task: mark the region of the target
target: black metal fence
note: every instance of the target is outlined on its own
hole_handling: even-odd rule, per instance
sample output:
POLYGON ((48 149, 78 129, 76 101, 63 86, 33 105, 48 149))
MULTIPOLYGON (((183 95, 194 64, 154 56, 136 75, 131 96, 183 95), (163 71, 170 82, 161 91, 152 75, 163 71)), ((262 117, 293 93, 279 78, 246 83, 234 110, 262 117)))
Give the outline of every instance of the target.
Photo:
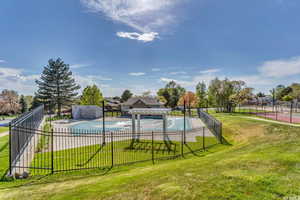
MULTIPOLYGON (((58 128, 53 128, 53 122, 45 120, 43 127, 39 128, 44 116, 43 107, 39 107, 31 112, 27 113, 16 119, 10 125, 10 174, 17 174, 21 175, 26 172, 32 175, 38 175, 64 171, 87 169, 94 169, 110 168, 114 166, 125 165, 138 162, 149 161, 153 163, 158 160, 182 157, 188 154, 198 155, 207 149, 221 142, 221 125, 214 121, 215 125, 211 125, 206 115, 198 114, 208 126, 208 128, 201 126, 192 130, 186 130, 186 125, 184 119, 184 129, 163 132, 162 130, 151 131, 141 129, 133 135, 132 129, 124 130, 115 130, 98 128, 92 129, 58 128)), ((104 113, 104 116, 121 116, 119 115, 104 113)), ((185 111, 178 115, 187 118, 185 111)), ((100 126, 106 121, 99 121, 100 126)), ((177 113, 172 114, 177 115, 177 113)))
POLYGON ((221 144, 223 142, 222 133, 222 123, 216 119, 211 115, 210 115, 206 112, 205 112, 199 108, 197 109, 199 118, 205 123, 208 128, 218 139, 221 144))
POLYGON ((250 114, 251 114, 268 119, 285 122, 292 123, 300 123, 300 104, 291 102, 282 102, 278 101, 274 104, 270 103, 264 103, 246 104, 238 105, 238 107, 236 107, 235 112, 250 114))
MULTIPOLYGON (((185 135, 183 131, 162 133, 162 132, 142 132, 133 135, 131 131, 107 131, 104 136, 101 130, 86 130, 63 128, 59 129, 41 130, 34 130, 36 140, 28 140, 26 147, 34 151, 24 151, 25 155, 22 155, 23 159, 18 160, 18 164, 12 165, 13 171, 21 174, 25 171, 33 175, 51 173, 64 171, 99 168, 109 168, 115 166, 124 165, 138 162, 149 161, 155 162, 156 160, 167 159, 171 159, 183 156, 187 154, 199 154, 208 148, 219 143, 215 137, 207 137, 209 133, 208 129, 204 127, 192 134, 185 135)), ((24 128, 19 130, 26 136, 31 135, 32 132, 24 128)))
POLYGON ((12 121, 9 125, 9 145, 10 149, 9 156, 10 169, 10 173, 12 173, 13 168, 22 164, 19 162, 25 159, 24 155, 30 153, 27 151, 30 151, 29 146, 31 142, 31 140, 36 136, 35 131, 40 125, 43 119, 44 115, 44 108, 45 107, 41 106, 29 112, 28 112, 13 120, 12 121))

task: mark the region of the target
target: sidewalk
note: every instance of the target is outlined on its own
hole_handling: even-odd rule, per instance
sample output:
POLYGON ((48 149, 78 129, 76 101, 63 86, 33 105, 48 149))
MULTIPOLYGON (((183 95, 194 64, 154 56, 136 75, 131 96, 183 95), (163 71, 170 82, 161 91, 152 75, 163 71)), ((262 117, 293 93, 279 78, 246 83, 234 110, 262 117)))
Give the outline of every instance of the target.
POLYGON ((5 136, 9 134, 9 131, 5 131, 7 132, 0 133, 0 137, 1 137, 5 136))

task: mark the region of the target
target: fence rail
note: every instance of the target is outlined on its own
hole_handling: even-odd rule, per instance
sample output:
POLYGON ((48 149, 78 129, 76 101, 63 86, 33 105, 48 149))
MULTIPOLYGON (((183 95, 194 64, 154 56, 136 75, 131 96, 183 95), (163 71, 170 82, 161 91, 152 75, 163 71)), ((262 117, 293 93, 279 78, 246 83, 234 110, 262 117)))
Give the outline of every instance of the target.
POLYGON ((250 114, 251 114, 268 119, 285 122, 292 123, 300 123, 300 106, 298 103, 284 102, 277 102, 273 104, 266 104, 261 103, 253 104, 247 104, 239 105, 235 110, 235 112, 250 114))
POLYGON ((206 112, 205 112, 199 108, 197 110, 199 118, 205 123, 208 128, 218 139, 221 144, 222 142, 222 123, 206 112))
POLYGON ((169 132, 165 133, 159 132, 143 132, 133 135, 131 131, 107 131, 103 138, 102 130, 95 130, 91 129, 87 130, 63 128, 59 129, 51 129, 50 131, 42 130, 32 130, 19 127, 19 131, 23 133, 26 137, 34 132, 36 139, 29 140, 27 144, 27 148, 33 151, 26 151, 23 159, 19 161, 12 166, 16 172, 21 173, 25 171, 33 175, 37 175, 65 171, 100 168, 109 168, 114 166, 125 165, 138 162, 151 161, 154 163, 156 160, 171 159, 183 156, 187 154, 197 154, 210 147, 219 143, 215 137, 205 137, 209 130, 204 127, 192 136, 185 135, 183 131, 179 132, 169 132))
MULTIPOLYGON (((88 169, 110 168, 114 166, 125 165, 138 162, 151 161, 153 164, 156 160, 171 159, 185 156, 187 154, 199 154, 208 148, 218 144, 222 141, 221 124, 216 120, 198 110, 199 116, 206 124, 208 128, 204 127, 198 128, 191 131, 182 130, 165 132, 161 130, 152 131, 140 129, 140 131, 134 133, 130 130, 103 130, 102 128, 92 129, 58 128, 52 127, 53 123, 46 120, 43 127, 40 126, 44 116, 44 108, 40 107, 27 113, 12 121, 10 125, 10 174, 23 174, 26 172, 32 175, 38 175, 64 171, 88 169)), ((175 116, 179 115, 183 117, 185 124, 186 112, 173 112, 175 116)), ((98 122, 101 126, 102 121, 98 122)), ((112 114, 110 116, 117 116, 112 114)))
POLYGON ((11 175, 13 168, 20 160, 24 160, 24 154, 25 154, 29 153, 26 151, 29 151, 28 146, 31 142, 32 138, 36 135, 35 131, 40 125, 44 116, 44 108, 45 107, 41 106, 31 111, 25 113, 19 117, 13 120, 12 121, 9 125, 9 144, 10 150, 9 154, 10 172, 11 175))

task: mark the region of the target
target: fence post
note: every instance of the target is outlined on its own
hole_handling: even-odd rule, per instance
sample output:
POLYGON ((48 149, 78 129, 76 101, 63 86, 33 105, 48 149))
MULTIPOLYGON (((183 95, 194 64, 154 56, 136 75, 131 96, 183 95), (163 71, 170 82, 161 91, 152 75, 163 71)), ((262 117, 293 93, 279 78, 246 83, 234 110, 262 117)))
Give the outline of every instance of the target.
POLYGON ((276 121, 278 120, 278 108, 276 103, 275 107, 276 121))
POLYGON ((218 131, 220 131, 219 135, 220 139, 220 143, 223 144, 222 130, 222 123, 220 121, 220 130, 218 131))
POLYGON ((9 123, 9 171, 11 176, 12 174, 12 154, 11 156, 12 152, 12 145, 11 138, 12 140, 11 136, 12 132, 11 131, 11 123, 9 123))
POLYGON ((184 156, 183 153, 183 132, 181 132, 181 156, 183 157, 184 156))
POLYGON ((203 149, 205 152, 205 127, 203 127, 203 149))
POLYGON ((54 134, 53 133, 53 129, 51 126, 51 172, 53 175, 54 171, 54 153, 53 144, 54 138, 53 140, 54 134))
POLYGON ((292 123, 292 119, 293 111, 293 102, 291 102, 290 113, 290 123, 292 123))
POLYGON ((111 158, 112 160, 111 167, 115 166, 114 165, 114 157, 113 150, 114 152, 113 143, 113 132, 110 132, 111 136, 111 153, 112 151, 111 158))
POLYGON ((154 165, 154 135, 152 130, 152 162, 154 165))
POLYGON ((184 99, 184 145, 186 142, 186 103, 184 99))
POLYGON ((258 115, 258 101, 256 104, 256 115, 258 115))
POLYGON ((102 103, 102 113, 103 117, 102 122, 102 127, 103 141, 102 140, 103 146, 106 142, 105 141, 105 112, 104 108, 105 110, 104 100, 102 103))

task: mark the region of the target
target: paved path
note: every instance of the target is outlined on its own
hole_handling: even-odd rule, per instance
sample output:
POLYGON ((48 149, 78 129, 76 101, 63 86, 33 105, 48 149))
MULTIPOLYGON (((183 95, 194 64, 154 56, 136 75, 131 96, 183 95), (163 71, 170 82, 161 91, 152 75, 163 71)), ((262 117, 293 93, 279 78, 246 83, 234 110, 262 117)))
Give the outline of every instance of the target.
MULTIPOLYGON (((96 134, 97 130, 93 131, 96 133, 77 134, 71 133, 70 129, 64 133, 55 133, 53 141, 53 150, 56 151, 67 149, 76 148, 90 145, 101 144, 103 139, 101 133, 96 134)), ((186 142, 196 142, 196 136, 203 136, 203 131, 205 131, 205 137, 215 137, 208 128, 206 128, 204 123, 198 118, 192 118, 190 119, 192 127, 192 130, 186 132, 186 142)), ((58 131, 61 129, 67 128, 72 125, 85 121, 77 120, 60 120, 53 123, 55 129, 54 132, 58 131)), ((120 133, 114 134, 113 142, 118 141, 131 140, 132 136, 129 131, 125 131, 120 133)), ((166 136, 172 141, 181 141, 181 131, 177 132, 167 132, 165 136, 166 136)), ((160 133, 154 133, 154 140, 160 141, 164 141, 164 134, 160 133)), ((151 140, 151 132, 141 134, 139 138, 146 140, 151 140)), ((106 142, 110 142, 111 138, 111 134, 108 130, 105 135, 106 135, 105 140, 106 142)), ((128 121, 128 119, 111 118, 107 121, 120 120, 128 121)))
POLYGON ((0 137, 1 137, 5 136, 9 134, 9 131, 4 132, 0 133, 0 137))
MULTIPOLYGON (((103 140, 103 134, 86 133, 88 134, 76 134, 69 132, 64 133, 55 133, 53 140, 53 150, 56 151, 75 148, 92 145, 102 144, 103 140)), ((186 132, 186 142, 196 142, 196 136, 203 136, 203 129, 205 132, 205 137, 215 137, 207 128, 202 128, 189 131, 186 132)), ((166 136, 170 141, 181 141, 182 137, 181 132, 169 132, 165 134, 159 133, 154 133, 154 140, 159 141, 164 141, 166 136)), ((113 142, 128 140, 132 139, 132 135, 128 132, 113 134, 113 142)), ((135 137, 140 139, 147 140, 152 140, 152 136, 150 132, 148 133, 144 133, 140 135, 137 133, 135 137)), ((107 143, 111 142, 111 132, 107 132, 105 135, 105 140, 107 143)), ((49 149, 44 151, 49 151, 49 149)))

